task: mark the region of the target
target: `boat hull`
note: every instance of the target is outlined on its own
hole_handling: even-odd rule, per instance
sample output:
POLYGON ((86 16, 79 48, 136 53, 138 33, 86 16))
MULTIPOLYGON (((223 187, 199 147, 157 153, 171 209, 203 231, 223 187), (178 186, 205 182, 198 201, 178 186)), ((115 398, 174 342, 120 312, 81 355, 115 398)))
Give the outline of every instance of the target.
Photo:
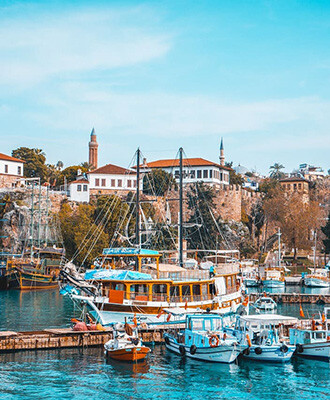
POLYGON ((302 357, 315 358, 327 360, 330 360, 330 341, 326 341, 328 342, 323 342, 299 345, 299 347, 297 347, 296 354, 302 357))
POLYGON ((225 363, 229 364, 234 362, 241 352, 242 350, 241 346, 222 345, 215 347, 209 347, 197 348, 195 354, 190 354, 190 347, 178 343, 174 340, 167 336, 168 339, 165 343, 167 349, 177 354, 183 356, 180 352, 180 346, 184 346, 185 352, 185 356, 197 360, 210 362, 225 363))
POLYGON ((139 346, 141 347, 129 347, 121 349, 113 350, 106 350, 106 356, 109 358, 114 359, 119 361, 123 361, 134 362, 145 359, 150 350, 149 348, 144 346, 139 346))
POLYGON ((252 345, 249 349, 249 354, 243 352, 244 358, 250 359, 258 361, 277 362, 286 362, 290 361, 292 357, 295 350, 295 346, 287 346, 288 349, 287 352, 283 352, 280 350, 281 346, 264 346, 252 345), (260 350, 258 351, 260 348, 262 353, 258 354, 260 350), (257 352, 256 351, 257 348, 257 352))
POLYGON ((285 283, 284 281, 274 280, 263 280, 263 287, 266 288, 283 288, 285 287, 285 283))
POLYGON ((304 278, 304 285, 307 287, 325 288, 329 288, 330 287, 330 283, 325 281, 321 279, 315 278, 304 278))
POLYGON ((256 279, 244 279, 244 281, 243 282, 246 287, 258 287, 259 285, 259 281, 256 279))
POLYGON ((54 280, 53 276, 49 275, 38 274, 31 272, 32 273, 17 270, 13 270, 10 274, 7 275, 7 284, 9 289, 28 290, 36 290, 53 289, 58 287, 58 284, 56 280, 54 280))

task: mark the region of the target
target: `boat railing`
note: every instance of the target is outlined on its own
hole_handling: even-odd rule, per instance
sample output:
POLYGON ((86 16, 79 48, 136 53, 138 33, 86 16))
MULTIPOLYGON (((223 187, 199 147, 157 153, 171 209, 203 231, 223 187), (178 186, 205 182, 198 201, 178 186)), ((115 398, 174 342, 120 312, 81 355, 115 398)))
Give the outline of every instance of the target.
MULTIPOLYGON (((159 279, 169 279, 173 281, 186 281, 201 280, 205 280, 209 279, 209 271, 205 270, 189 270, 185 271, 176 272, 166 271, 160 271, 159 274, 159 279)), ((152 272, 150 273, 153 279, 157 279, 157 272, 152 272)))

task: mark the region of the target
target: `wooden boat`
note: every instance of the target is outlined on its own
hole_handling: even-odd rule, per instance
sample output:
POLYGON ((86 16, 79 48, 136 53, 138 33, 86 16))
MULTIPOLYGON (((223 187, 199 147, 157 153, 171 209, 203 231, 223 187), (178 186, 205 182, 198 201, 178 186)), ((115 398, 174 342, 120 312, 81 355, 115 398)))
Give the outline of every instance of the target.
MULTIPOLYGON (((126 323, 124 327, 124 332, 115 327, 113 332, 114 338, 110 340, 104 345, 106 357, 117 360, 122 361, 137 362, 137 361, 145 359, 147 355, 150 351, 150 348, 144 346, 141 340, 138 336, 137 329, 134 329, 126 323)), ((115 324, 118 326, 119 324, 115 324)))
POLYGON ((265 269, 265 275, 262 279, 262 285, 266 288, 284 288, 285 284, 285 280, 284 275, 285 277, 285 271, 283 267, 269 267, 265 269))
POLYGON ((325 268, 319 268, 315 269, 310 269, 312 273, 305 276, 304 276, 303 280, 304 284, 306 287, 317 288, 329 288, 330 286, 329 270, 325 268))

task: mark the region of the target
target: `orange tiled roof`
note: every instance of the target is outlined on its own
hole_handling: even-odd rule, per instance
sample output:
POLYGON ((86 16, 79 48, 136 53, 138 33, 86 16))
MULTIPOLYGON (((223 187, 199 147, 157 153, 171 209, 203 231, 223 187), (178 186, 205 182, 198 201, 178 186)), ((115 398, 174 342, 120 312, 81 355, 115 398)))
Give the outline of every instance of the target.
POLYGON ((88 183, 90 182, 86 179, 77 179, 77 180, 70 182, 69 183, 69 184, 78 183, 88 183))
MULTIPOLYGON (((202 158, 186 158, 188 159, 183 159, 183 166, 216 166, 222 169, 229 170, 231 170, 231 168, 226 166, 221 166, 220 164, 209 161, 202 158)), ((149 168, 162 168, 179 167, 179 159, 167 159, 165 160, 161 160, 150 162, 149 162, 145 165, 149 168)))
POLYGON ((285 178, 278 180, 281 182, 292 182, 296 181, 301 182, 305 182, 309 183, 309 181, 301 177, 287 177, 289 178, 285 178))
POLYGON ((135 174, 135 172, 131 170, 127 169, 111 164, 108 164, 106 165, 87 173, 90 174, 109 174, 120 175, 135 174))
POLYGON ((0 160, 12 161, 17 162, 25 163, 26 162, 20 159, 9 156, 2 153, 0 153, 0 160))

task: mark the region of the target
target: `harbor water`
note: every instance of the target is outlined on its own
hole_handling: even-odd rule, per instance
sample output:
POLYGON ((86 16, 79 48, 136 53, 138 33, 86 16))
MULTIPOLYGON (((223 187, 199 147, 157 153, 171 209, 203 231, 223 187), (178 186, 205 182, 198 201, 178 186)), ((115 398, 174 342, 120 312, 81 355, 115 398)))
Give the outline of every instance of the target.
MULTIPOLYGON (((99 348, 49 350, 0 354, 0 399, 18 400, 41 399, 113 399, 241 399, 330 399, 330 367, 328 362, 296 358, 286 364, 259 363, 242 359, 231 365, 211 364, 182 358, 167 351, 164 346, 155 345, 146 361, 136 364, 130 364, 105 360, 103 350, 99 348)), ((53 327, 68 327, 73 314, 77 314, 68 298, 60 296, 57 290, 25 293, 15 291, 0 292, 0 330, 35 330, 53 327)), ((283 314, 297 316, 299 312, 299 305, 280 305, 278 311, 283 314)), ((322 310, 322 306, 314 305, 305 305, 304 311, 311 314, 322 310)))

